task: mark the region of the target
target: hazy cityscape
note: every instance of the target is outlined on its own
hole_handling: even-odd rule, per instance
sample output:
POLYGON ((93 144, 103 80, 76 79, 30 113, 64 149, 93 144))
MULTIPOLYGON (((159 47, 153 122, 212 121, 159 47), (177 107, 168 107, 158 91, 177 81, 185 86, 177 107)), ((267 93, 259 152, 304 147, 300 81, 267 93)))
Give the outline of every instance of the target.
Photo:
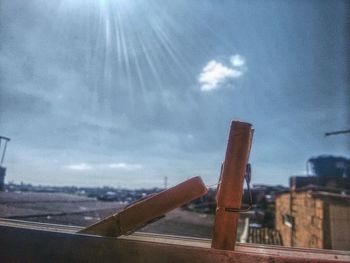
MULTIPOLYGON (((297 213, 308 213, 302 214, 304 222, 310 213, 315 229, 322 232, 323 219, 327 221, 330 227, 336 232, 335 225, 341 226, 341 232, 350 231, 348 221, 350 205, 350 177, 349 160, 341 157, 325 156, 310 159, 309 168, 314 175, 310 176, 291 176, 289 187, 278 185, 253 185, 249 191, 245 189, 242 201, 242 207, 246 207, 252 201, 252 210, 242 214, 239 223, 237 241, 244 242, 307 247, 349 249, 349 242, 347 238, 321 235, 320 237, 310 230, 310 226, 302 231, 305 238, 297 237, 297 232, 292 239, 289 233, 299 221, 297 213), (327 219, 323 217, 321 209, 326 206, 338 212, 338 219, 334 217, 327 219), (285 208, 292 202, 290 198, 297 200, 293 208, 285 208), (310 201, 302 200, 305 192, 310 197, 310 201), (317 208, 316 203, 321 201, 325 204, 317 208), (295 208, 300 203, 303 207, 295 208), (309 208, 304 204, 310 204, 309 208), (308 210, 302 212, 304 208, 308 210), (329 238, 326 243, 325 238, 329 238), (316 198, 314 202, 312 198, 316 198)), ((128 189, 108 187, 84 187, 66 186, 66 187, 8 183, 4 188, 4 192, 0 193, 0 216, 6 218, 60 224, 87 226, 117 212, 124 207, 154 193, 159 193, 167 188, 135 189, 128 189)), ((216 187, 212 187, 204 196, 189 203, 179 209, 174 210, 158 221, 139 230, 153 233, 183 235, 206 238, 212 238, 213 225, 216 207, 216 187)), ((165 186, 168 178, 164 179, 165 186)), ((297 231, 301 231, 299 226, 297 231)))

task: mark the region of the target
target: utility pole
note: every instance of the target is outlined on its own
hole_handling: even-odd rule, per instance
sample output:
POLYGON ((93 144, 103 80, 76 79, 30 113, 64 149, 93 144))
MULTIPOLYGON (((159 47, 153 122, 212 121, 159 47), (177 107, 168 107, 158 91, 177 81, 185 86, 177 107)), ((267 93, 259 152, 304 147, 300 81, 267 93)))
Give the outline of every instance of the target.
POLYGON ((2 141, 4 141, 4 145, 2 149, 2 153, 0 163, 0 191, 4 191, 4 185, 5 187, 4 180, 6 173, 6 169, 7 168, 3 167, 3 163, 7 147, 7 144, 10 140, 11 139, 6 137, 0 136, 0 149, 1 151, 1 147, 2 141))
POLYGON ((168 178, 166 175, 164 178, 164 188, 167 189, 168 187, 168 178))

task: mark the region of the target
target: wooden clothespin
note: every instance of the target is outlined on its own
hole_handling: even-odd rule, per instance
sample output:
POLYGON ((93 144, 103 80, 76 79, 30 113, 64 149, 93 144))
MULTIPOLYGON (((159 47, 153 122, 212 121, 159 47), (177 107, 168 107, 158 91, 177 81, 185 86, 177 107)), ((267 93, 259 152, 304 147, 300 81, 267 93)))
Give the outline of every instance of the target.
POLYGON ((253 134, 252 125, 244 122, 232 121, 228 141, 225 159, 221 169, 221 173, 217 190, 217 205, 212 243, 212 248, 227 250, 234 250, 236 239, 236 234, 243 191, 243 184, 252 141, 253 134))
POLYGON ((131 233, 148 223, 162 216, 166 213, 187 203, 206 194, 208 190, 200 177, 194 177, 164 191, 150 196, 128 206, 119 212, 79 231, 79 233, 116 237, 122 235, 130 234, 131 233))

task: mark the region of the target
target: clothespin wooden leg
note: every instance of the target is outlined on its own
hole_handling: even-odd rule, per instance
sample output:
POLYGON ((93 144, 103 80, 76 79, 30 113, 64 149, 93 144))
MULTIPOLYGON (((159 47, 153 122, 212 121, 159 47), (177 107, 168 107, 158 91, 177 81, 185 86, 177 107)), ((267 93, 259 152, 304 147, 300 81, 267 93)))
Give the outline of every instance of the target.
POLYGON ((252 141, 253 130, 251 124, 232 120, 228 141, 224 164, 223 165, 217 192, 217 208, 215 218, 214 230, 212 242, 212 248, 227 250, 234 250, 236 239, 236 235, 242 196, 243 192, 243 186, 245 173, 252 141))
POLYGON ((80 233, 107 236, 113 236, 115 237, 128 234, 134 231, 148 223, 158 218, 168 212, 206 194, 208 190, 200 177, 194 177, 175 186, 134 203, 117 213, 79 231, 80 233))

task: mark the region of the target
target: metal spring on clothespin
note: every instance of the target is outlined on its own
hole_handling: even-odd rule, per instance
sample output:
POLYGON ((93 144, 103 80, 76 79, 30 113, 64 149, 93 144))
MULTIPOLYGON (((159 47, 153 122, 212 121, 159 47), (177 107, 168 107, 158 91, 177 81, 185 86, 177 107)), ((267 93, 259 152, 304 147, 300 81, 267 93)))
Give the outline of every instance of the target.
POLYGON ((248 194, 249 196, 249 202, 248 207, 243 209, 244 208, 236 208, 226 207, 225 210, 227 212, 237 212, 242 213, 247 212, 251 209, 253 204, 252 199, 252 195, 250 187, 251 175, 251 165, 249 162, 246 167, 245 177, 244 175, 244 177, 246 182, 248 194))

